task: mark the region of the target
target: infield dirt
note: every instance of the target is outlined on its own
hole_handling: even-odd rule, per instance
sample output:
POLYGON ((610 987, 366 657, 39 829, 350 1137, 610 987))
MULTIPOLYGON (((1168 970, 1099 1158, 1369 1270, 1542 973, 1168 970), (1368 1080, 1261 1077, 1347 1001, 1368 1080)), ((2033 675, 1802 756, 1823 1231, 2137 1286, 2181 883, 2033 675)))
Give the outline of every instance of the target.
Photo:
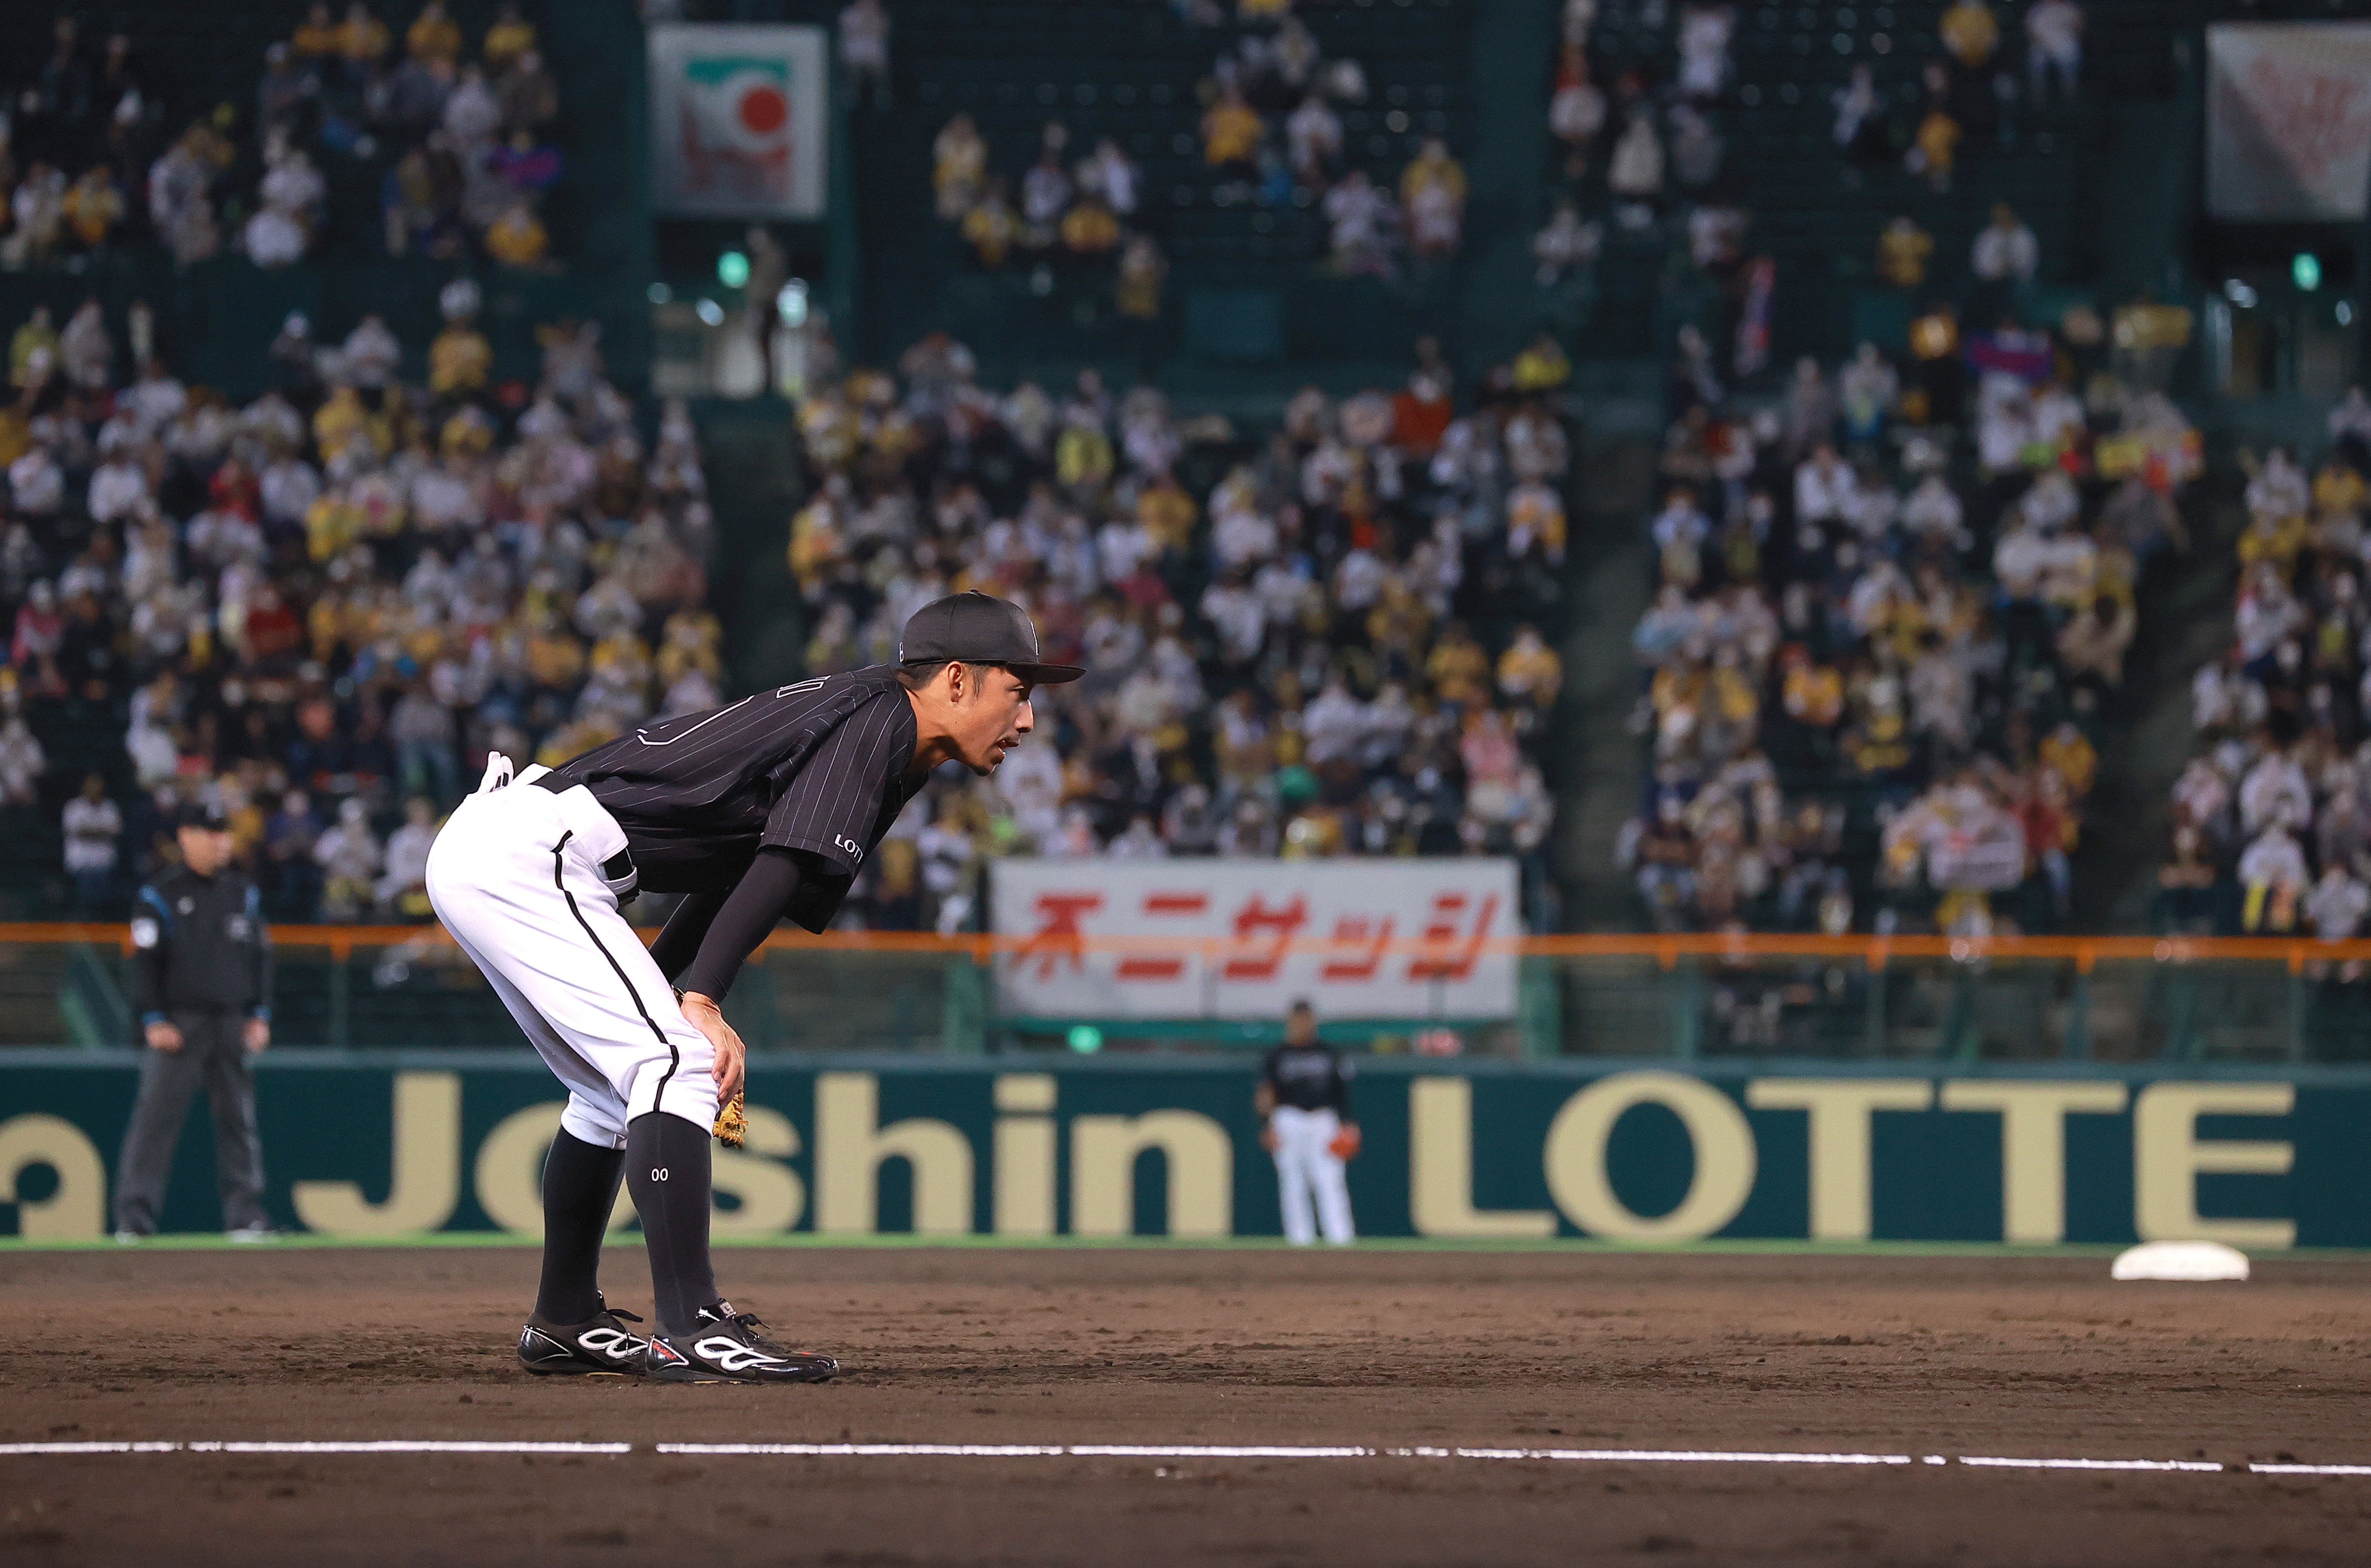
MULTIPOLYGON (((737 1249, 719 1255, 725 1289, 794 1342, 839 1353, 847 1375, 824 1388, 679 1387, 528 1377, 511 1353, 536 1273, 530 1251, 289 1249, 0 1253, 0 1297, 13 1352, 0 1367, 0 1441, 439 1438, 630 1441, 639 1452, 592 1457, 174 1454, 0 1457, 0 1560, 9 1564, 372 1562, 934 1564, 1172 1562, 1402 1564, 1630 1562, 2136 1564, 2371 1561, 2371 1478, 1977 1470, 1960 1465, 1837 1468, 1383 1458, 1266 1460, 688 1458, 647 1451, 653 1442, 1141 1443, 1685 1448, 2371 1463, 2371 1262, 2271 1262, 2247 1286, 2111 1286, 2103 1258, 1948 1258, 1383 1251, 737 1249)), ((640 1251, 614 1249, 605 1272, 616 1305, 647 1307, 640 1251)))

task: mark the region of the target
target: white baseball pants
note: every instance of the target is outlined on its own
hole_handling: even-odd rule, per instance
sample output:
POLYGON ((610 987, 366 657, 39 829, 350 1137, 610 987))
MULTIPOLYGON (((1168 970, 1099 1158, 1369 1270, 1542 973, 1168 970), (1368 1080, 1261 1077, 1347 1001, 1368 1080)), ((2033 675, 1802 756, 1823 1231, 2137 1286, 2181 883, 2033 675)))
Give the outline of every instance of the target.
POLYGON ((480 788, 454 811, 434 842, 426 870, 426 888, 437 917, 487 978, 542 1058, 571 1091, 561 1124, 570 1135, 596 1147, 624 1148, 629 1121, 662 1109, 709 1130, 718 1111, 711 1045, 682 1016, 669 985, 626 919, 600 868, 627 847, 625 832, 584 786, 558 794, 529 783, 549 769, 531 767, 512 782, 508 759, 495 754, 480 788))
POLYGON ((1328 1243, 1346 1244, 1356 1239, 1344 1161, 1328 1147, 1340 1131, 1339 1118, 1332 1109, 1311 1111, 1278 1105, 1270 1115, 1269 1125, 1276 1138, 1274 1156, 1278 1176, 1285 1237, 1295 1246, 1313 1243, 1320 1225, 1328 1243))

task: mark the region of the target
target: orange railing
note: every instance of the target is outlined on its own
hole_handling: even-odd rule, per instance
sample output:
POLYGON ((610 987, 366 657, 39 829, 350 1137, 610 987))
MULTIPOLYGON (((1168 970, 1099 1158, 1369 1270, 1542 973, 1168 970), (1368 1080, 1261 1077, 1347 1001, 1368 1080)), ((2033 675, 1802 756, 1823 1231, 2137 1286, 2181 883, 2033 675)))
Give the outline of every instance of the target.
MULTIPOLYGON (((2314 963, 2371 962, 2371 939, 2331 941, 2298 938, 2077 937, 1828 936, 1818 934, 1576 934, 1385 942, 1318 939, 1071 936, 1050 938, 1013 934, 939 935, 926 932, 831 932, 821 935, 781 929, 767 939, 762 951, 850 951, 966 955, 983 963, 1000 953, 1056 954, 1113 952, 1233 954, 1254 946, 1264 953, 1358 953, 1413 956, 1478 952, 1546 958, 1651 958, 1668 969, 1683 958, 1734 962, 1761 958, 1856 960, 1874 970, 1894 958, 2072 962, 2078 973, 2088 973, 2099 961, 2172 963, 2229 961, 2279 963, 2294 973, 2314 963)), ((438 925, 274 925, 270 929, 277 946, 325 948, 340 962, 355 950, 423 942, 448 945, 452 938, 438 925)), ((122 923, 0 922, 0 944, 89 943, 131 949, 128 927, 122 923)))

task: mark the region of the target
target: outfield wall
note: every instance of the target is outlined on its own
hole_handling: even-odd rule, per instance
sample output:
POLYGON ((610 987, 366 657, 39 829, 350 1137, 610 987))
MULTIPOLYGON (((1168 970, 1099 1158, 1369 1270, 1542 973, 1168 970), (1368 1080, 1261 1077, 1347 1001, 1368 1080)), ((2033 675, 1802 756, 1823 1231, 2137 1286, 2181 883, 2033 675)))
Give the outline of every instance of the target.
MULTIPOLYGON (((1367 1058, 1356 1091, 1366 1144, 1350 1181, 1362 1235, 1503 1240, 1584 1236, 1657 1243, 1711 1238, 2070 1243, 2211 1237, 2250 1250, 2371 1245, 2371 1074, 2359 1069, 1941 1068, 1794 1063, 1782 1071, 1652 1062, 1501 1062, 1367 1058)), ((748 1148, 717 1155, 719 1234, 1258 1237, 1280 1232, 1276 1185, 1251 1107, 1255 1063, 1236 1056, 951 1059, 873 1055, 753 1065, 748 1148)), ((293 1228, 359 1239, 443 1230, 536 1232, 538 1169, 562 1100, 551 1077, 526 1053, 288 1053, 263 1057, 258 1077, 272 1214, 293 1228)), ((93 1239, 106 1232, 110 1176, 136 1082, 136 1054, 25 1050, 0 1063, 0 1235, 93 1239)), ((207 1117, 193 1108, 166 1207, 168 1230, 216 1228, 207 1117)))

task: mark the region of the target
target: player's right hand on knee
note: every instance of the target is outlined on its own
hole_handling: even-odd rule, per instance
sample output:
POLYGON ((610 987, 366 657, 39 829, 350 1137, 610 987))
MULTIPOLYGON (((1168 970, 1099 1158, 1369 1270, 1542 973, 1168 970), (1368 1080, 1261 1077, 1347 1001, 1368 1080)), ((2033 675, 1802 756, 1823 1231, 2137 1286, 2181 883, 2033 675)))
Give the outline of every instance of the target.
POLYGON ((160 1020, 145 1025, 145 1037, 147 1046, 168 1054, 179 1051, 183 1044, 183 1037, 176 1026, 168 1021, 160 1020))
POLYGON ((729 1101, 742 1090, 746 1069, 746 1046, 711 998, 696 992, 686 992, 681 1004, 683 1017, 707 1039, 712 1049, 711 1073, 717 1085, 719 1101, 729 1101))

